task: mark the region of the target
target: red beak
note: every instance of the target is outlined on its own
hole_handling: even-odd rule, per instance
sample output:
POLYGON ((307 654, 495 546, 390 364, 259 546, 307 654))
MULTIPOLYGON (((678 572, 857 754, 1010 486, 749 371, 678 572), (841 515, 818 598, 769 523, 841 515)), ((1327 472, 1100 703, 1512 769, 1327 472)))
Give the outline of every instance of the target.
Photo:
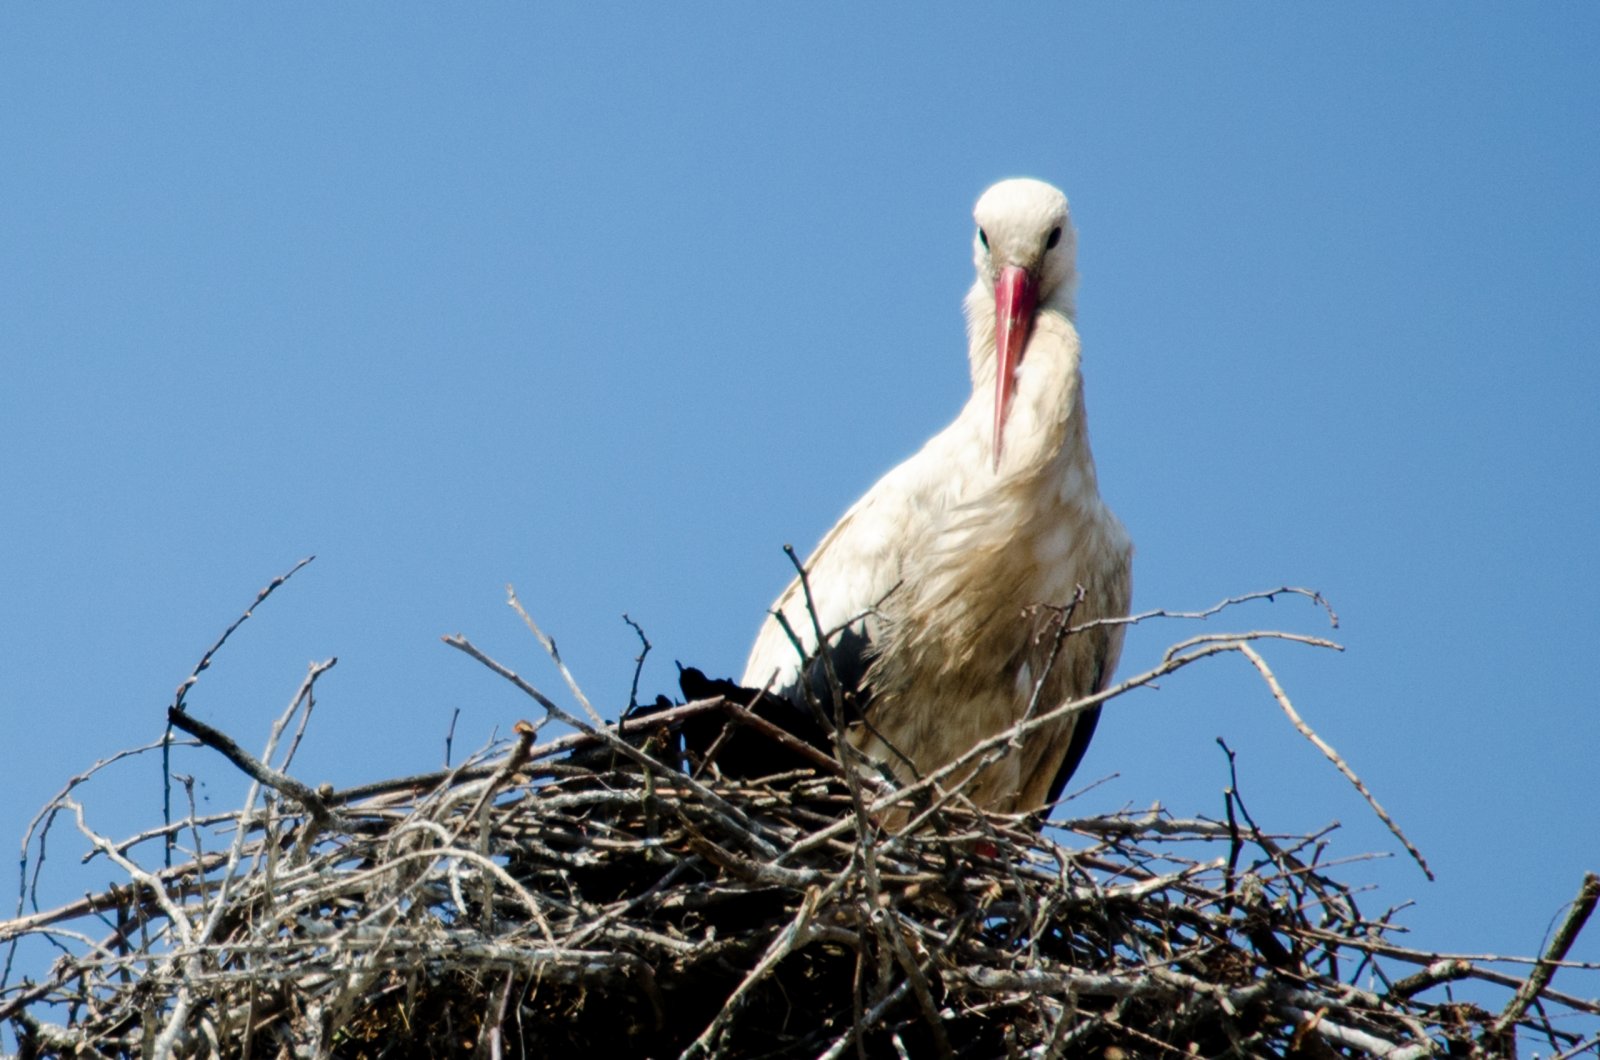
POLYGON ((993 443, 995 467, 999 468, 1003 430, 1015 387, 1015 379, 1032 325, 1037 293, 1035 282, 1025 269, 1012 265, 1002 269, 996 281, 995 292, 997 370, 993 443))

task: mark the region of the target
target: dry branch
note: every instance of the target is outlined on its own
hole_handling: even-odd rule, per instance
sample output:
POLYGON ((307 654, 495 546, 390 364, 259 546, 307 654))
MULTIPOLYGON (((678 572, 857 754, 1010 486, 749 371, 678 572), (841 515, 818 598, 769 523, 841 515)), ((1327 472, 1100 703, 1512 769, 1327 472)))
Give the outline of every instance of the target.
POLYGON ((1296 726, 1304 726, 1257 649, 1267 639, 1316 639, 1264 632, 1208 635, 1182 642, 1153 670, 1076 704, 1039 704, 1019 726, 976 747, 963 761, 896 790, 796 740, 740 703, 715 699, 642 711, 615 725, 564 709, 461 637, 447 639, 579 732, 533 746, 538 724, 520 723, 514 740, 457 767, 339 791, 312 788, 272 764, 277 739, 309 694, 309 678, 258 756, 178 709, 172 719, 257 782, 235 815, 183 820, 118 841, 94 832, 77 777, 38 820, 64 815, 129 882, 57 909, 0 922, 0 943, 47 938, 64 953, 40 982, 0 983, 0 1012, 27 1057, 250 1057, 537 1056, 1390 1057, 1511 1055, 1519 1029, 1574 1057, 1600 1040, 1600 1002, 1550 987, 1556 969, 1570 969, 1563 986, 1592 986, 1595 969, 1565 959, 1600 893, 1591 875, 1544 953, 1523 962, 1524 977, 1496 956, 1427 953, 1395 942, 1391 911, 1370 918, 1324 858, 1327 837, 1270 835, 1231 792, 1227 822, 1176 818, 1159 811, 1054 821, 974 814, 948 780, 1065 712, 1086 709, 1216 653, 1243 653, 1296 726), (689 756, 679 733, 710 715, 783 749, 799 766, 770 777, 739 777, 735 762, 689 756), (183 834, 200 835, 231 825, 226 851, 196 851, 173 869, 143 867, 183 834), (1509 997, 1498 1013, 1453 998, 1447 991, 1467 981, 1509 997), (905 806, 912 822, 891 835, 880 832, 888 809, 905 806))

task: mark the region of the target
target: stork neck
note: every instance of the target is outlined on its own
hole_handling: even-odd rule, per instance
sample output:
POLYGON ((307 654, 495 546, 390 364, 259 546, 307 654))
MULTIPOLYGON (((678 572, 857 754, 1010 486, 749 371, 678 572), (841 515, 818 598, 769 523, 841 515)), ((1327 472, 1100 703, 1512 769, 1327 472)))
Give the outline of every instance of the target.
MULTIPOLYGON (((1058 304, 1046 303, 1036 312, 1033 327, 1018 370, 1017 387, 1005 425, 1000 474, 1002 478, 1043 474, 1054 464, 1091 462, 1083 422, 1078 335, 1069 317, 1058 304)), ((978 445, 992 451, 992 433, 987 424, 992 414, 997 365, 993 299, 978 283, 968 297, 969 357, 974 392, 963 412, 978 445)))
MULTIPOLYGON (((997 364, 996 320, 993 290, 980 277, 969 290, 963 302, 969 340, 969 368, 975 392, 993 382, 997 364)), ((1076 360, 1076 333, 1073 324, 1074 314, 1071 296, 1058 290, 1036 308, 1034 332, 1053 330, 1050 325, 1063 323, 1072 337, 1073 359, 1076 360), (1049 321, 1047 317, 1055 317, 1057 321, 1049 321)), ((1033 350, 1034 342, 1031 337, 1026 350, 1033 350)), ((1031 353, 1025 352, 1025 360, 1031 353)))

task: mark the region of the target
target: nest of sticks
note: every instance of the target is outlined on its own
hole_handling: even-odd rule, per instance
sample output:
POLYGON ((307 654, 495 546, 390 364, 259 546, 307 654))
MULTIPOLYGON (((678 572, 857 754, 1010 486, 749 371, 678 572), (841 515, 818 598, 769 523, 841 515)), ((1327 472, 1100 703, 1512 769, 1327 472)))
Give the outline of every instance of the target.
POLYGON ((0 1020, 8 1021, 22 1057, 730 1057, 1331 1057, 1514 1056, 1519 1032, 1565 1057, 1596 1050, 1600 1002, 1555 991, 1550 982, 1600 892, 1591 875, 1544 955, 1517 966, 1418 951, 1394 942, 1388 915, 1367 916, 1327 860, 1327 836, 1269 835, 1232 799, 1226 820, 1180 819, 1159 812, 1049 821, 979 814, 933 780, 899 789, 812 747, 764 717, 760 697, 721 686, 681 707, 664 702, 614 725, 570 715, 463 640, 451 638, 579 731, 541 743, 534 723, 454 769, 339 791, 306 787, 282 767, 294 713, 309 714, 317 666, 258 758, 174 703, 172 724, 251 775, 247 804, 233 814, 189 817, 116 842, 87 825, 74 780, 34 824, 75 820, 92 851, 125 871, 127 884, 0 924, 0 943, 46 935, 61 953, 45 977, 0 984, 0 1020), (1463 979, 1490 985, 1505 998, 1494 1010, 1452 997, 1463 979), (173 867, 144 868, 163 848, 173 867), (885 829, 894 806, 906 827, 885 829))

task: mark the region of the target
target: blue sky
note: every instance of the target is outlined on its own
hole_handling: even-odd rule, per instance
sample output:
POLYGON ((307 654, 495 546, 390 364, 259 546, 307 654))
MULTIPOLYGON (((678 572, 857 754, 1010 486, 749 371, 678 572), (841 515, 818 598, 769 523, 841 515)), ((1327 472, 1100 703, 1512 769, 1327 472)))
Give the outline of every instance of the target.
MULTIPOLYGON (((346 783, 433 767, 454 710, 458 749, 503 733, 532 707, 438 638, 459 631, 554 693, 561 683, 502 599, 511 581, 598 704, 625 704, 637 646, 626 611, 653 640, 644 689, 671 690, 674 660, 737 674, 764 608, 789 575, 781 544, 806 549, 873 480, 951 418, 967 390, 959 299, 970 282, 970 205, 995 178, 1037 175, 1067 191, 1080 232, 1080 322, 1101 488, 1136 538, 1136 606, 1187 609, 1283 583, 1320 588, 1340 611, 1342 656, 1283 645, 1268 654, 1302 713, 1350 760, 1433 862, 1436 884, 1399 858, 1347 870, 1378 887, 1368 911, 1415 899, 1403 918, 1417 944, 1475 951, 1534 951, 1586 869, 1600 869, 1600 717, 1594 680, 1600 316, 1600 9, 1557 3, 1529 6, 753 6, 9 7, 0 20, 0 546, 0 830, 13 836, 70 772, 159 733, 172 690, 261 585, 308 553, 320 557, 244 626, 190 696, 193 710, 255 746, 313 661, 337 655, 297 767, 304 780, 346 783)), ((1352 791, 1290 728, 1240 660, 1221 660, 1109 707, 1080 778, 1117 775, 1079 800, 1081 813, 1161 802, 1179 814, 1221 814, 1228 739, 1253 813, 1279 831, 1343 822, 1333 853, 1399 852, 1352 791)), ((121 769, 87 794, 93 819, 110 832, 134 831, 160 814, 157 762, 121 769)), ((1205 628, 1326 629, 1308 606, 1258 604, 1205 628)), ((1166 623, 1134 632, 1121 671, 1136 673, 1193 628, 1166 623)), ((215 760, 187 757, 214 809, 233 804, 240 786, 215 760)), ((67 896, 105 880, 74 869, 63 832, 50 873, 67 896)))

